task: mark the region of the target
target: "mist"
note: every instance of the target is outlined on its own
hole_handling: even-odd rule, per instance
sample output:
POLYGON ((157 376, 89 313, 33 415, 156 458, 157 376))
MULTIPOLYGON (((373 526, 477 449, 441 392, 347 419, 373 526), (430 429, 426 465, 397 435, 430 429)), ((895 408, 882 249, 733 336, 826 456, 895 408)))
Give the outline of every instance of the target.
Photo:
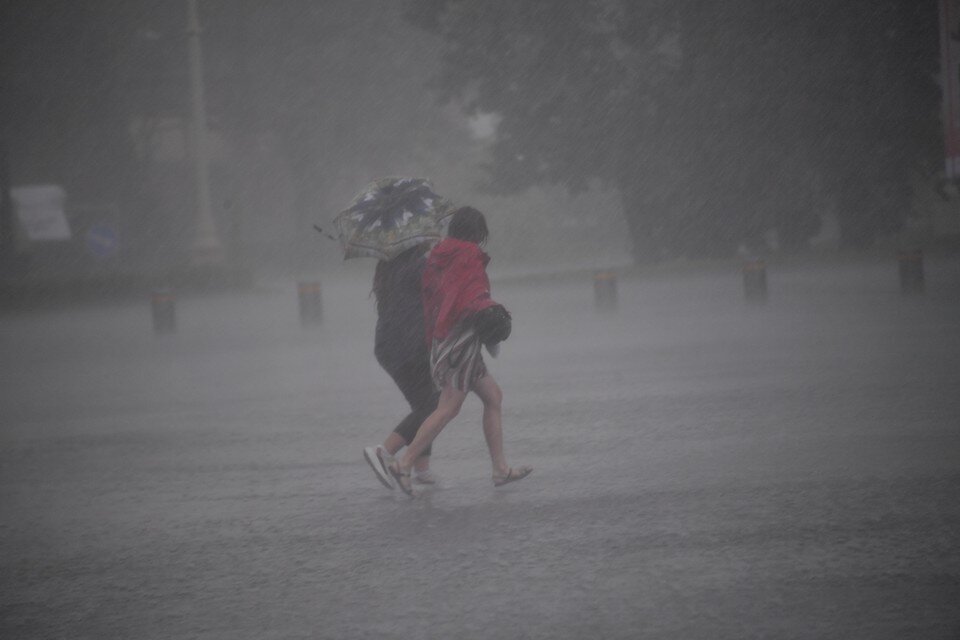
POLYGON ((875 638, 952 637, 959 633, 960 423, 960 216, 950 109, 957 57, 951 2, 859 1, 830 6, 774 1, 702 2, 380 0, 112 0, 94 3, 16 0, 0 6, 0 632, 3 638, 368 638, 875 638), (512 333, 484 363, 502 388, 505 451, 510 464, 534 467, 523 483, 493 486, 479 399, 472 394, 435 442, 431 465, 439 481, 410 497, 380 485, 361 452, 382 441, 411 408, 373 354, 378 321, 373 258, 346 259, 333 220, 369 182, 388 176, 424 177, 450 206, 472 206, 486 214, 491 297, 511 311, 512 333))

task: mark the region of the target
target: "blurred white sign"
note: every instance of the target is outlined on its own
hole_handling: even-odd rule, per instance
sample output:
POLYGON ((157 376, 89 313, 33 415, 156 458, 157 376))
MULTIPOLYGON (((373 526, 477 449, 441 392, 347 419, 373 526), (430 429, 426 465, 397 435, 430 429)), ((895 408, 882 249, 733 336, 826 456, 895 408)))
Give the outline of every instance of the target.
POLYGON ((11 188, 10 193, 18 219, 28 239, 32 241, 62 241, 71 239, 71 231, 64 211, 65 193, 62 188, 56 185, 32 185, 11 188))

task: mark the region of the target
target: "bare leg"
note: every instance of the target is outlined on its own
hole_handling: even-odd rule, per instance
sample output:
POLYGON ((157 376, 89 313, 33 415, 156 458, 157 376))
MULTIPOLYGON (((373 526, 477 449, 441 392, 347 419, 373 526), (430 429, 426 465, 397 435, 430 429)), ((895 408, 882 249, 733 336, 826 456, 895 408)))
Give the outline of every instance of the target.
POLYGON ((382 446, 387 450, 390 455, 395 455, 406 443, 402 437, 395 432, 391 432, 384 442, 382 446))
POLYGON ((459 412, 465 398, 467 394, 449 385, 442 390, 436 410, 428 416, 419 428, 414 438, 398 462, 402 471, 408 471, 426 447, 459 412))
POLYGON ((486 375, 475 383, 473 390, 480 398, 483 403, 483 414, 482 421, 484 434, 487 444, 494 474, 505 475, 509 472, 503 449, 502 416, 502 390, 491 375, 486 375))
MULTIPOLYGON (((406 443, 402 436, 392 431, 382 445, 391 456, 396 455, 398 451, 406 445, 406 443)), ((430 455, 420 455, 415 461, 414 466, 417 472, 423 473, 429 469, 430 459, 430 455)))

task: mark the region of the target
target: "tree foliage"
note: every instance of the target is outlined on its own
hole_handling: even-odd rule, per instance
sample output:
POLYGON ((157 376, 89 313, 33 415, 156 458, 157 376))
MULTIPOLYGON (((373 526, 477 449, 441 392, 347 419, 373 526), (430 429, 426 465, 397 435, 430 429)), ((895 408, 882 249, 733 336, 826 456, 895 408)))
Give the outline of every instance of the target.
POLYGON ((732 4, 695 0, 632 2, 619 0, 491 2, 463 0, 412 0, 406 16, 414 23, 444 37, 443 68, 435 81, 446 97, 462 99, 469 112, 493 112, 502 117, 489 173, 491 187, 509 192, 542 182, 561 183, 577 191, 596 178, 620 188, 637 261, 647 261, 671 254, 727 253, 742 242, 757 244, 767 230, 776 229, 785 245, 802 245, 819 227, 820 202, 829 197, 837 203, 844 240, 851 244, 869 242, 876 233, 893 230, 906 214, 910 167, 931 151, 929 131, 936 121, 936 95, 929 77, 936 64, 936 17, 928 4, 906 0, 842 3, 798 3, 785 0, 749 0, 732 4))

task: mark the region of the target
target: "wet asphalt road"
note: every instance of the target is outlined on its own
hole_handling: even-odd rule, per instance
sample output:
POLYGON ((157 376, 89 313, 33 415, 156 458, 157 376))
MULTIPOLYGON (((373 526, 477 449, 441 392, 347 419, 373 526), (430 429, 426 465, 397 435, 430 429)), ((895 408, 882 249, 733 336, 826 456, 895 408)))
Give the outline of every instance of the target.
POLYGON ((442 483, 413 501, 379 486, 361 458, 361 447, 379 442, 403 413, 402 398, 372 358, 373 307, 366 278, 329 273, 324 280, 324 323, 309 330, 297 325, 295 283, 277 281, 250 293, 180 299, 177 335, 153 337, 146 302, 0 317, 0 638, 494 638, 960 638, 960 264, 931 260, 925 296, 900 295, 893 263, 771 268, 769 302, 745 305, 736 269, 675 276, 620 277, 617 313, 594 312, 590 277, 494 283, 494 295, 514 311, 514 333, 490 368, 504 390, 506 447, 511 462, 536 466, 530 479, 494 490, 474 397, 437 441, 434 468, 442 483))

